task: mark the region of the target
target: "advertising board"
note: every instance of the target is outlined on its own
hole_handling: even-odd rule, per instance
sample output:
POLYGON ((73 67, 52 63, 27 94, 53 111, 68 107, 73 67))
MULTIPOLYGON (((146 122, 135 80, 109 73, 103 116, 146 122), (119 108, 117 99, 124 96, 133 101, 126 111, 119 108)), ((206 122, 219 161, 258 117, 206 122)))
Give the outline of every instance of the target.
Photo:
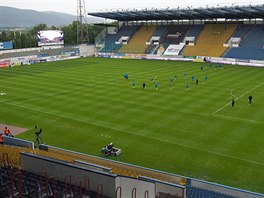
POLYGON ((12 41, 7 41, 9 42, 0 42, 0 50, 4 50, 13 49, 13 45, 12 41))

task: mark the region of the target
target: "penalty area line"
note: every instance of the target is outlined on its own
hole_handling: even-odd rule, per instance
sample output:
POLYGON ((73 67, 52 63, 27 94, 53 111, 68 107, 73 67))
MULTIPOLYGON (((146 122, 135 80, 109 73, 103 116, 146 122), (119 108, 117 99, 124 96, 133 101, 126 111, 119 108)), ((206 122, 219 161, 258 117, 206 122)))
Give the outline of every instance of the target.
POLYGON ((237 98, 232 92, 236 89, 232 89, 230 92, 230 94, 233 98, 237 99, 237 98))
MULTIPOLYGON (((256 89, 264 84, 264 82, 260 84, 247 91, 235 99, 237 100, 241 98, 242 97, 255 89, 256 89)), ((227 104, 221 107, 211 114, 212 115, 216 114, 218 112, 223 109, 227 106, 231 104, 231 102, 228 102, 227 104)))

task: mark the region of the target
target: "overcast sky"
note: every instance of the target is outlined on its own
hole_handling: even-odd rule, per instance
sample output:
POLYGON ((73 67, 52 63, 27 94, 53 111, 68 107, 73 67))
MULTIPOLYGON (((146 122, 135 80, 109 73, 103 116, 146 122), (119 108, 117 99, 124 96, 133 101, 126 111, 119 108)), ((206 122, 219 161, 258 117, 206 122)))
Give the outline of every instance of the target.
MULTIPOLYGON (((263 4, 263 0, 212 0, 153 0, 85 0, 85 5, 87 13, 88 12, 103 11, 112 9, 117 10, 115 9, 140 8, 165 8, 169 7, 172 8, 192 6, 195 7, 205 6, 207 5, 214 6, 221 5, 219 6, 236 4, 240 5, 257 4, 263 4)), ((39 11, 51 11, 62 12, 71 14, 76 15, 77 11, 77 0, 0 0, 0 5, 5 6, 14 7, 22 9, 31 9, 39 11)))

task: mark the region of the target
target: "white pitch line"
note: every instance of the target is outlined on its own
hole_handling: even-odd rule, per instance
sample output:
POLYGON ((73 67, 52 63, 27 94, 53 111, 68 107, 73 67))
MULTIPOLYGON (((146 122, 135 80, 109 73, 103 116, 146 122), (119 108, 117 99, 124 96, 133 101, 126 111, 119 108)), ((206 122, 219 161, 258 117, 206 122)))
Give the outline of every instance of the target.
MULTIPOLYGON (((25 100, 25 101, 18 102, 18 104, 28 103, 30 101, 36 101, 42 99, 44 97, 50 97, 59 95, 63 94, 67 94, 75 91, 77 91, 85 88, 82 87, 78 87, 76 88, 68 91, 64 91, 51 94, 41 95, 41 97, 37 97, 25 100)), ((51 90, 55 90, 57 89, 53 89, 51 90)))
MULTIPOLYGON (((259 85, 258 85, 247 91, 243 94, 236 98, 236 100, 237 100, 250 92, 259 87, 263 85, 264 83, 264 82, 262 83, 259 85)), ((214 115, 215 114, 227 106, 231 104, 231 102, 228 103, 214 112, 211 114, 214 115)))
POLYGON ((262 123, 263 125, 264 122, 255 120, 246 119, 240 118, 229 116, 227 116, 219 114, 211 114, 214 116, 223 117, 224 118, 236 120, 245 121, 255 123, 262 123))
POLYGON ((262 163, 254 161, 241 158, 228 155, 211 151, 183 144, 161 139, 134 133, 132 132, 116 128, 107 126, 102 124, 95 123, 79 119, 73 118, 72 117, 70 118, 64 116, 52 114, 53 113, 44 112, 33 109, 26 107, 13 104, 8 104, 11 105, 16 106, 22 108, 32 111, 33 111, 49 115, 56 117, 60 117, 59 118, 72 120, 85 123, 88 124, 105 128, 121 132, 124 132, 133 135, 150 139, 158 141, 164 142, 191 149, 196 150, 202 151, 203 152, 212 154, 228 158, 246 162, 262 166, 264 166, 264 163, 262 163))
POLYGON ((234 92, 232 91, 236 89, 232 89, 230 92, 230 94, 233 98, 237 99, 238 98, 234 95, 233 94, 232 92, 234 92))

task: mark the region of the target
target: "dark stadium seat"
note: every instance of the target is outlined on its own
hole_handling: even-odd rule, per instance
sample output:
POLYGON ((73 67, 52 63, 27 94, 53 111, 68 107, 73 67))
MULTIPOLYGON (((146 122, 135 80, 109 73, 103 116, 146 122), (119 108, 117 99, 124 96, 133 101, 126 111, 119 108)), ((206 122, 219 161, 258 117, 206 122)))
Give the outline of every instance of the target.
POLYGON ((166 49, 170 44, 178 44, 184 40, 182 39, 184 39, 187 32, 189 28, 189 26, 187 25, 176 25, 174 26, 169 26, 168 28, 168 32, 166 36, 162 42, 163 45, 166 49), (172 37, 169 35, 179 35, 176 37, 172 36, 172 37))
POLYGON ((11 196, 10 185, 10 175, 8 171, 7 169, 6 171, 6 169, 2 167, 0 170, 0 195, 3 197, 7 196, 5 197, 11 196))
POLYGON ((192 25, 191 27, 190 25, 188 32, 187 31, 186 36, 190 37, 194 37, 197 38, 202 30, 203 30, 204 26, 202 25, 192 25))
POLYGON ((41 197, 40 188, 39 179, 37 175, 27 172, 23 172, 23 174, 25 178, 25 183, 22 183, 26 186, 27 192, 27 196, 30 198, 37 197, 41 197))
POLYGON ((207 190, 195 187, 190 186, 186 186, 187 188, 186 194, 188 198, 239 198, 233 196, 220 193, 207 190))
POLYGON ((153 36, 157 36, 161 37, 161 38, 167 34, 168 30, 168 26, 159 26, 153 36))
POLYGON ((236 37, 243 38, 250 30, 252 26, 250 25, 240 25, 236 30, 232 36, 232 37, 236 37))

